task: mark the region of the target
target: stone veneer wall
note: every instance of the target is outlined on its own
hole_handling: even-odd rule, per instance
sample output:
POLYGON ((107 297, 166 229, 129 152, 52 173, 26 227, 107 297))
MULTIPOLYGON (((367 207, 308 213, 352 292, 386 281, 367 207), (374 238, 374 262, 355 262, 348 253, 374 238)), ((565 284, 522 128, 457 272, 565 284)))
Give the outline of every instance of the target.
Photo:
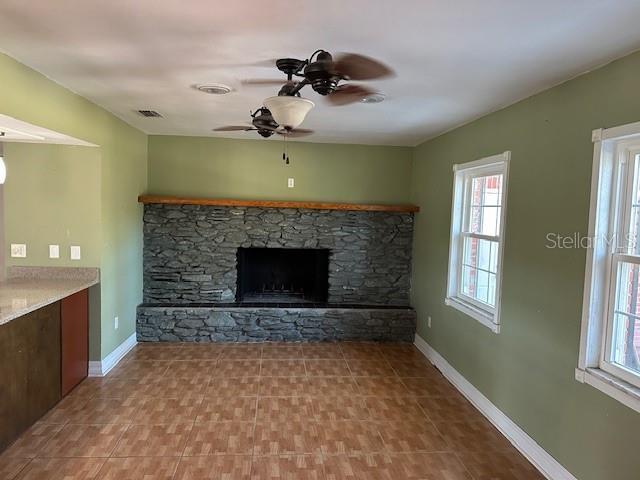
POLYGON ((382 307, 367 309, 311 308, 226 307, 221 305, 214 307, 197 307, 147 306, 142 305, 138 308, 137 329, 138 341, 235 342, 280 341, 331 341, 344 340, 413 342, 416 325, 415 311, 409 308, 386 308, 382 307))
POLYGON ((175 304, 235 302, 236 292, 236 276, 237 248, 242 247, 307 248, 330 248, 329 265, 329 303, 407 306, 409 302, 413 223, 413 215, 408 213, 230 207, 148 204, 144 208, 144 302, 152 304, 175 304))

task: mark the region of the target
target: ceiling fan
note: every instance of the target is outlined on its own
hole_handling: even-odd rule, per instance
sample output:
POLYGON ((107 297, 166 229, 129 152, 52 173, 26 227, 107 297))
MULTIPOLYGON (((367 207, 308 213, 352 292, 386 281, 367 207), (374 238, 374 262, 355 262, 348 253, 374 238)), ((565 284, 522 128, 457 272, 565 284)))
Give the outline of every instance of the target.
POLYGON ((365 100, 378 92, 368 87, 358 84, 340 83, 346 81, 360 81, 377 79, 391 76, 395 73, 386 65, 370 57, 352 53, 339 54, 335 59, 328 51, 318 49, 307 60, 288 58, 275 59, 275 67, 286 75, 287 79, 248 79, 241 82, 246 85, 283 85, 277 96, 300 96, 300 90, 308 84, 314 91, 326 97, 331 105, 345 105, 365 100))
POLYGON ((282 128, 274 119, 269 109, 265 107, 261 107, 251 114, 251 125, 236 125, 224 126, 213 129, 213 131, 221 132, 242 131, 257 131, 263 138, 268 138, 275 134, 282 135, 288 137, 300 137, 312 134, 313 130, 290 128, 282 128))

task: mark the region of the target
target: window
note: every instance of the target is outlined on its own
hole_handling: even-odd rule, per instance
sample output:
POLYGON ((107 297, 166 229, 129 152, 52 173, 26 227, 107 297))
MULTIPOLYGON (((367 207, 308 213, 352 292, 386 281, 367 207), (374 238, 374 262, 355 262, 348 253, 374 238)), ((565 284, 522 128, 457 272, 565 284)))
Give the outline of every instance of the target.
POLYGON ((499 332, 501 271, 508 168, 510 152, 505 153, 464 164, 454 165, 454 184, 447 298, 445 303, 466 313, 490 328, 495 332, 499 332))
POLYGON ((580 354, 575 378, 599 388, 640 412, 640 123, 592 132, 595 145, 589 231, 589 247, 587 259, 580 354))

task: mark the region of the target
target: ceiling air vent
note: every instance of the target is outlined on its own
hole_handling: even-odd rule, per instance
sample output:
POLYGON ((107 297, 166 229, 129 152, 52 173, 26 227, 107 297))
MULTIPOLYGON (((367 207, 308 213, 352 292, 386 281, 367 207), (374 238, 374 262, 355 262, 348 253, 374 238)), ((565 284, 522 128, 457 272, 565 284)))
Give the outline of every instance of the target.
POLYGON ((137 110, 138 113, 145 117, 156 118, 162 118, 162 115, 156 111, 152 110, 137 110))

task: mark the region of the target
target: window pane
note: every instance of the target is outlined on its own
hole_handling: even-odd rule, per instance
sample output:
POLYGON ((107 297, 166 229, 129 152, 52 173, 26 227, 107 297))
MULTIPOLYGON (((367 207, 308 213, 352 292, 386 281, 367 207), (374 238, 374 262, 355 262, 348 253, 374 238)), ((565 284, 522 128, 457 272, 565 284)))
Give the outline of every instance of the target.
POLYGON ((634 160, 633 179, 633 187, 630 201, 631 211, 630 209, 628 248, 628 253, 633 254, 640 254, 640 182, 640 155, 636 155, 634 160))
POLYGON ((640 349, 640 321, 634 317, 638 316, 640 302, 639 288, 640 278, 640 265, 620 261, 616 288, 614 321, 612 327, 610 361, 619 365, 640 373, 640 363, 639 359, 640 349))
POLYGON ((640 375, 640 320, 628 316, 617 312, 614 319, 613 332, 612 338, 613 342, 611 353, 611 361, 640 375))
POLYGON ((467 296, 487 305, 495 307, 495 297, 496 275, 490 272, 478 269, 464 265, 462 269, 462 293, 467 296))
POLYGON ((468 266, 496 273, 497 271, 497 259, 498 243, 492 241, 470 237, 465 237, 463 246, 464 252, 463 263, 468 266))
POLYGON ((475 177, 471 179, 469 206, 467 214, 467 231, 485 235, 496 236, 499 234, 500 226, 501 202, 502 198, 502 175, 490 175, 492 176, 475 177))

